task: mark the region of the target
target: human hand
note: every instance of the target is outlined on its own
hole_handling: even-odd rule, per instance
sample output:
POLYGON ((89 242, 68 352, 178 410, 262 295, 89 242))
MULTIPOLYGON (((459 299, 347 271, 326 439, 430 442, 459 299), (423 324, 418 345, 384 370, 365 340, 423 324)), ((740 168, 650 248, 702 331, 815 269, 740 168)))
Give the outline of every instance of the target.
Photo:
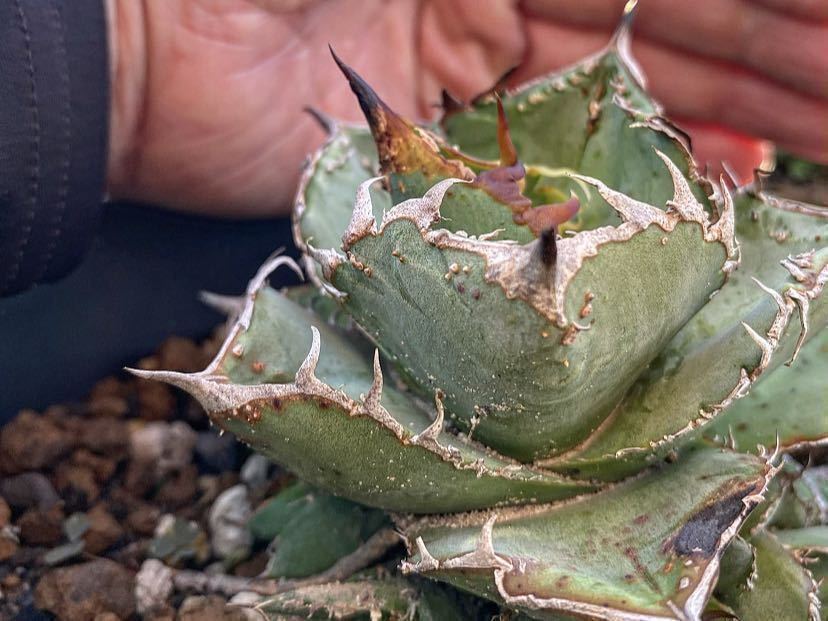
MULTIPOLYGON (((113 59, 113 103, 110 144, 109 183, 112 197, 145 201, 213 215, 250 216, 287 213, 303 157, 324 138, 320 130, 301 110, 309 104, 337 118, 361 119, 355 99, 326 51, 328 42, 373 85, 392 107, 410 117, 430 117, 442 87, 465 99, 489 88, 508 69, 518 65, 513 81, 528 79, 568 64, 603 47, 622 10, 623 0, 455 0, 449 3, 430 0, 176 0, 109 0, 113 59)), ((820 0, 698 0, 692 3, 646 0, 638 11, 633 50, 648 77, 652 92, 693 136, 695 157, 702 163, 726 160, 741 175, 747 176, 763 157, 761 138, 771 139, 790 151, 821 161, 828 161, 828 6, 820 0)))

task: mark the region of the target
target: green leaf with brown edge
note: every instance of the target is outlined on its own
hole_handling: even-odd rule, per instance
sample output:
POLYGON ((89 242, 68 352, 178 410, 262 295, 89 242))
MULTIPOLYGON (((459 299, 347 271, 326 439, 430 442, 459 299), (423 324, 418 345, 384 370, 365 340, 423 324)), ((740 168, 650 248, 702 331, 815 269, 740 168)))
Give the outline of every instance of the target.
POLYGON ((553 505, 404 521, 399 524, 411 543, 413 560, 404 567, 517 608, 540 620, 561 612, 590 618, 624 620, 698 618, 715 583, 721 551, 736 534, 747 513, 759 500, 773 470, 763 459, 700 445, 676 463, 654 469, 610 489, 588 497, 553 505))
POLYGON ((248 289, 248 301, 216 358, 202 373, 190 374, 167 372, 132 371, 140 376, 156 378, 186 390, 199 400, 214 423, 231 432, 258 451, 295 472, 300 478, 335 494, 370 506, 409 512, 450 512, 505 504, 542 502, 594 491, 596 487, 515 463, 463 438, 446 432, 439 399, 435 421, 403 391, 385 384, 377 354, 372 365, 346 335, 264 284, 269 271, 290 260, 279 257, 263 267, 248 289))
POLYGON ((771 534, 763 532, 752 535, 749 541, 754 550, 755 562, 753 570, 744 583, 716 592, 716 598, 732 609, 737 615, 740 621, 766 621, 770 619, 798 619, 816 621, 820 618, 817 594, 817 587, 812 577, 798 561, 771 534))
MULTIPOLYGON (((739 400, 747 391, 763 392, 761 382, 752 388, 753 381, 774 382, 773 375, 797 377, 796 386, 805 391, 820 391, 819 383, 807 378, 813 362, 797 361, 791 369, 778 368, 791 358, 801 332, 798 321, 803 312, 809 320, 808 338, 822 339, 820 331, 828 324, 828 306, 821 294, 828 275, 828 247, 808 254, 819 240, 828 239, 828 219, 786 211, 746 194, 739 197, 736 207, 736 232, 742 255, 741 264, 724 287, 704 306, 672 340, 637 381, 609 421, 576 451, 546 465, 561 472, 579 472, 586 477, 624 476, 636 471, 649 459, 662 456, 682 441, 692 439, 699 428, 727 434, 727 427, 714 428, 716 416, 727 418, 729 409, 738 409, 749 419, 756 401, 753 396, 739 400), (798 256, 811 266, 804 270, 788 258, 798 256), (761 346, 741 322, 745 322, 763 341, 761 346), (804 277, 799 283, 791 271, 804 277), (769 288, 765 291, 753 278, 769 288)), ((810 406, 807 395, 803 404, 803 422, 810 424, 810 432, 826 422, 819 409, 810 406)), ((767 427, 761 438, 775 444, 775 429, 767 427)), ((794 408, 786 407, 782 410, 795 416, 794 408)))

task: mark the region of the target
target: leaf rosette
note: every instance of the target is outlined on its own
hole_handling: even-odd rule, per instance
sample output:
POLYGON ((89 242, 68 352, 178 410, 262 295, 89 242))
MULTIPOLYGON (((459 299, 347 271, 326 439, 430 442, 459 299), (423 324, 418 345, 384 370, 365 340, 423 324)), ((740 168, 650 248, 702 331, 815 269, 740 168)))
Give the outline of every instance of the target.
POLYGON ((306 164, 292 217, 295 238, 310 285, 279 292, 267 287, 267 275, 281 266, 299 267, 283 256, 268 260, 240 299, 212 298, 230 313, 227 339, 214 361, 200 374, 135 371, 183 387, 199 400, 213 421, 315 486, 357 502, 394 512, 412 554, 404 569, 435 577, 539 618, 696 619, 712 604, 749 617, 764 600, 739 592, 751 575, 743 565, 749 558, 790 580, 790 606, 812 611, 815 589, 794 558, 773 561, 772 551, 813 534, 820 521, 797 523, 791 533, 749 515, 755 506, 763 517, 794 493, 783 490, 764 496, 777 469, 761 447, 775 445, 788 452, 826 443, 825 387, 828 260, 826 210, 767 195, 758 183, 741 189, 728 179, 709 180, 695 167, 687 138, 647 95, 642 74, 628 53, 628 16, 605 50, 560 73, 461 105, 448 98, 441 121, 420 127, 394 113, 358 74, 336 57, 366 116, 368 127, 338 123, 316 112, 330 136, 306 164), (723 551, 732 543, 726 561, 736 577, 713 593, 723 551))

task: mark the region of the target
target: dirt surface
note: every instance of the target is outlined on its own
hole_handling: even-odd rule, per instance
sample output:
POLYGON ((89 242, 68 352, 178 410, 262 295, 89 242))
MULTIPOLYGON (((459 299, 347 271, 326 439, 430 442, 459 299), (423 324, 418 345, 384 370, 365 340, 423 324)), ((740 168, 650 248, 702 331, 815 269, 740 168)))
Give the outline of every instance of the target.
MULTIPOLYGON (((114 621, 132 619, 247 619, 252 613, 228 602, 224 596, 177 589, 153 591, 153 574, 140 570, 147 558, 159 558, 166 567, 243 577, 261 574, 267 560, 266 551, 235 531, 232 521, 216 515, 217 500, 224 493, 252 508, 279 490, 290 478, 232 439, 211 429, 205 414, 195 401, 159 383, 136 379, 124 373, 101 380, 83 403, 55 405, 42 412, 23 410, 0 431, 0 620, 42 619, 114 621)), ((214 355, 223 335, 219 332, 202 344, 178 338, 167 339, 155 354, 136 362, 137 368, 200 371, 214 355)))

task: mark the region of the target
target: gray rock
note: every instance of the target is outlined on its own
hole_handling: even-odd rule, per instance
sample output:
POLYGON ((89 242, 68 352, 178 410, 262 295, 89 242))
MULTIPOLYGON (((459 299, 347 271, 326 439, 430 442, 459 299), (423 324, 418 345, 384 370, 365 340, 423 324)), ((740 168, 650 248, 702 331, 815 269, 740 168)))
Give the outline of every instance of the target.
POLYGON ((247 487, 240 484, 227 489, 219 495, 209 511, 208 521, 211 534, 211 542, 214 554, 219 558, 237 560, 245 557, 249 552, 252 542, 252 536, 247 525, 252 512, 247 487))

